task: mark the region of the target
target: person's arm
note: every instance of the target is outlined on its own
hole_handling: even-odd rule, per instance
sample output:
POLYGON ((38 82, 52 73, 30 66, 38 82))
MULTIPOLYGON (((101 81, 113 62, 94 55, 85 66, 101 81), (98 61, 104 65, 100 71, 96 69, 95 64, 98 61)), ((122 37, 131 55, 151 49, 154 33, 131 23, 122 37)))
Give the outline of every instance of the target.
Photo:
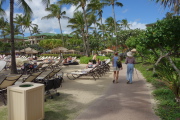
POLYGON ((132 63, 136 64, 136 61, 134 57, 134 62, 132 63))
POLYGON ((112 57, 112 67, 114 64, 114 57, 112 57))
POLYGON ((128 62, 127 58, 126 56, 125 64, 129 63, 128 62))

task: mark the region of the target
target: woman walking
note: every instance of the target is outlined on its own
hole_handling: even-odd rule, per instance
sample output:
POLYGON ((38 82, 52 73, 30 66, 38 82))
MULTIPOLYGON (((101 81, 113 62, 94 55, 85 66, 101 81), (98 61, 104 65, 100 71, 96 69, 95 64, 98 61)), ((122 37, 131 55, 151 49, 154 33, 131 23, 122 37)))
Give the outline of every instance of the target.
POLYGON ((132 84, 132 78, 134 70, 135 58, 133 56, 132 52, 127 52, 127 56, 126 59, 125 64, 127 64, 127 81, 128 79, 127 84, 132 84))
POLYGON ((113 83, 116 83, 114 82, 118 83, 119 71, 120 69, 124 69, 122 67, 122 64, 120 68, 117 64, 117 61, 121 61, 120 56, 119 58, 118 53, 115 53, 113 58, 112 59, 112 63, 114 74, 114 78, 113 83))

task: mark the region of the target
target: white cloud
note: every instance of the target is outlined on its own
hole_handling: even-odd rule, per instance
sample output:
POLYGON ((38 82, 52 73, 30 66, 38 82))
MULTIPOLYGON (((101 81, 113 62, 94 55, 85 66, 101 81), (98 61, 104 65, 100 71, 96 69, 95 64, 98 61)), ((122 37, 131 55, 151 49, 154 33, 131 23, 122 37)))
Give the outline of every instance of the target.
MULTIPOLYGON (((26 1, 31 8, 33 12, 32 22, 33 24, 37 24, 41 32, 42 31, 43 33, 47 32, 60 33, 60 29, 59 25, 58 20, 57 18, 49 19, 48 20, 46 19, 41 20, 41 18, 49 14, 49 12, 45 11, 45 7, 42 3, 41 0, 39 0, 35 1, 35 0, 31 2, 27 0, 26 1)), ((66 11, 66 16, 70 17, 71 18, 73 17, 74 11, 77 8, 74 6, 72 6, 68 8, 63 6, 62 11, 66 11)), ((63 33, 70 33, 72 30, 69 28, 67 28, 68 22, 68 20, 66 19, 61 19, 61 24, 63 31, 63 33)), ((9 8, 6 9, 7 18, 9 21, 9 8)), ((51 0, 51 3, 54 3, 58 1, 59 0, 51 0)), ((15 11, 14 16, 15 18, 16 14, 21 14, 16 12, 15 11)), ((29 33, 29 31, 27 30, 25 31, 29 33)))
POLYGON ((121 12, 124 13, 125 13, 129 10, 127 9, 126 9, 121 12))
POLYGON ((146 25, 145 27, 146 24, 135 22, 129 22, 130 25, 131 23, 130 28, 131 29, 136 29, 137 28, 142 29, 146 29, 146 25))

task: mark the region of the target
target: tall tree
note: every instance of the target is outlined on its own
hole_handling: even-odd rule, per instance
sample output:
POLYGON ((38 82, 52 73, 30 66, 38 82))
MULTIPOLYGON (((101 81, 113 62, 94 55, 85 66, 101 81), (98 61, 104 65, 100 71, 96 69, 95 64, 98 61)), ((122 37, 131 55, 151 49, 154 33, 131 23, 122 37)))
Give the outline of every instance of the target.
MULTIPOLYGON (((11 73, 13 74, 17 74, 16 62, 15 53, 14 37, 14 24, 13 20, 14 8, 14 0, 10 0, 10 18, 11 34, 11 73)), ((30 8, 25 0, 17 0, 17 5, 21 8, 23 8, 24 12, 26 17, 31 17, 32 13, 32 12, 31 8, 30 8)), ((2 0, 5 1, 7 0, 2 0)), ((32 0, 28 0, 30 1, 32 0)))
MULTIPOLYGON (((155 0, 156 2, 157 3, 161 3, 159 4, 164 5, 165 9, 167 7, 171 8, 174 12, 175 13, 179 14, 180 12, 180 0, 155 0)), ((153 1, 154 1, 154 0, 153 0, 153 1)))
POLYGON ((126 31, 127 28, 130 29, 130 23, 129 25, 127 19, 123 19, 122 21, 121 19, 121 25, 126 31))
POLYGON ((38 27, 38 25, 36 25, 32 27, 32 34, 40 34, 41 31, 40 30, 38 27))
POLYGON ((85 8, 87 4, 87 2, 91 1, 89 0, 62 0, 58 2, 58 3, 62 4, 66 4, 73 5, 77 6, 76 10, 81 7, 83 11, 83 16, 85 24, 85 27, 86 31, 84 32, 86 32, 85 36, 86 40, 86 44, 87 48, 86 47, 87 51, 86 49, 87 52, 86 55, 90 56, 89 40, 88 37, 89 36, 88 29, 88 25, 86 12, 85 8))
POLYGON ((5 37, 4 30, 9 23, 7 22, 8 21, 3 18, 5 17, 1 17, 0 20, 0 24, 1 34, 4 38, 4 42, 5 41, 5 37))
POLYGON ((70 19, 69 22, 70 23, 72 24, 67 26, 70 27, 71 27, 71 28, 76 30, 76 32, 79 32, 81 34, 84 45, 84 47, 85 51, 83 51, 87 53, 86 49, 87 50, 85 35, 85 29, 84 31, 85 27, 85 23, 83 17, 83 13, 79 11, 78 11, 74 13, 73 18, 70 19))
MULTIPOLYGON (((11 62, 11 72, 12 74, 16 74, 17 72, 16 64, 15 53, 14 38, 14 27, 13 23, 14 25, 13 21, 14 7, 15 3, 14 5, 14 0, 10 0, 10 18, 11 34, 11 57, 12 55, 11 62)), ((24 12, 26 17, 31 18, 32 12, 31 8, 30 8, 25 0, 17 0, 16 3, 17 1, 17 6, 23 9, 23 13, 24 12)), ((42 0, 43 3, 48 6, 50 4, 50 0, 42 0)), ((6 1, 7 0, 1 0, 0 3, 0 8, 2 8, 2 3, 6 1)), ((28 0, 30 1, 32 0, 28 0)))
MULTIPOLYGON (((102 9, 105 5, 105 3, 101 2, 99 1, 101 0, 91 0, 89 4, 87 6, 87 11, 90 11, 94 14, 99 17, 98 21, 99 19, 101 21, 101 25, 102 25, 102 16, 103 10, 102 9)), ((102 41, 106 40, 104 38, 104 29, 102 29, 103 31, 102 32, 103 36, 103 40, 102 41)))
POLYGON ((116 6, 114 5, 122 7, 124 5, 122 3, 118 2, 116 1, 118 0, 102 0, 107 4, 105 5, 112 6, 112 10, 114 21, 114 23, 115 27, 114 25, 115 30, 116 40, 116 52, 117 50, 117 38, 118 40, 117 35, 117 29, 116 20, 114 8, 116 6))
POLYGON ((48 19, 57 18, 58 20, 61 33, 61 37, 63 41, 63 35, 62 30, 61 23, 60 19, 61 21, 61 18, 66 18, 66 19, 69 17, 65 16, 66 12, 67 11, 62 11, 61 8, 61 6, 57 4, 52 4, 47 8, 45 10, 50 12, 51 13, 46 16, 42 17, 42 19, 48 19))

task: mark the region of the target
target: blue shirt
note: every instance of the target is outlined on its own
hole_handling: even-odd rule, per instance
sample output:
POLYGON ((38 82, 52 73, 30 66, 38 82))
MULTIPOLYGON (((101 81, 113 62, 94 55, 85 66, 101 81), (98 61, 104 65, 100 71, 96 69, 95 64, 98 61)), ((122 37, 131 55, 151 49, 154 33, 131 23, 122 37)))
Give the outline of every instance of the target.
POLYGON ((118 56, 114 56, 113 59, 113 67, 117 67, 117 64, 116 63, 119 58, 118 56))

